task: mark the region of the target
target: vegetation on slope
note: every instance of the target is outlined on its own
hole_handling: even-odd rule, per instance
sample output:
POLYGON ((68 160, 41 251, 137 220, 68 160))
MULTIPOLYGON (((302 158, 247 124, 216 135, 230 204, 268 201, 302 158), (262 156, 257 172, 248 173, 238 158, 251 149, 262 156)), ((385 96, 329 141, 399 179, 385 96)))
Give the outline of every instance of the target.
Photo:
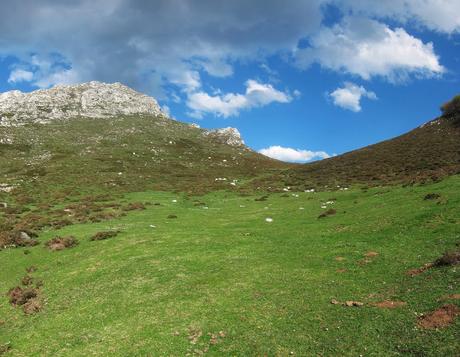
POLYGON ((275 186, 279 182, 301 189, 311 187, 318 187, 356 184, 357 183, 372 186, 390 184, 406 184, 435 181, 449 175, 460 173, 460 95, 442 106, 443 116, 396 138, 360 149, 335 157, 296 167, 259 181, 255 184, 275 186))

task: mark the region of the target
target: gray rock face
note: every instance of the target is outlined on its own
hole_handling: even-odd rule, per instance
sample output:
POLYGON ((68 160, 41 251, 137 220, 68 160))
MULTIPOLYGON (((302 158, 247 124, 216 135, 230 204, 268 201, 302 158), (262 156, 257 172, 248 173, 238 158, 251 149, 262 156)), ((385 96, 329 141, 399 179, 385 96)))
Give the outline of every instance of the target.
POLYGON ((216 138, 220 141, 228 145, 235 146, 242 146, 244 145, 244 141, 242 140, 240 132, 236 128, 228 127, 226 128, 218 129, 204 132, 204 136, 205 135, 216 138))
POLYGON ((16 90, 0 94, 0 126, 17 126, 32 122, 45 123, 55 120, 63 120, 78 116, 93 118, 101 118, 119 115, 145 114, 152 115, 164 115, 155 99, 140 93, 120 83, 109 84, 94 81, 76 85, 60 85, 50 89, 34 91, 30 93, 24 93, 16 90))

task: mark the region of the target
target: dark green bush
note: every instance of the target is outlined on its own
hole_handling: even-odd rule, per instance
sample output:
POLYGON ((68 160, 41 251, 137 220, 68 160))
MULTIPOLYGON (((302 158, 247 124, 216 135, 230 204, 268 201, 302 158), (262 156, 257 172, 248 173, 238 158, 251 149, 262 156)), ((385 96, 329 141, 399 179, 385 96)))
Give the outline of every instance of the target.
POLYGON ((457 95, 450 101, 446 103, 441 106, 441 112, 442 110, 444 116, 450 116, 456 114, 460 114, 460 95, 457 95))

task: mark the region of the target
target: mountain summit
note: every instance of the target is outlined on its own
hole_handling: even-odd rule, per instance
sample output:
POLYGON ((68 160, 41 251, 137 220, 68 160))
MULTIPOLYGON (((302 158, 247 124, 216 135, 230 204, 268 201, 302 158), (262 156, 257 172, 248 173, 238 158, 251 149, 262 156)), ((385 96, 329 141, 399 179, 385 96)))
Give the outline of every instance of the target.
POLYGON ((0 94, 0 126, 15 126, 33 122, 44 123, 54 120, 61 120, 76 117, 101 118, 122 115, 133 115, 144 114, 158 116, 163 114, 157 102, 154 98, 138 92, 120 83, 107 84, 95 81, 74 85, 60 85, 49 89, 37 90, 27 94, 16 90, 0 94))

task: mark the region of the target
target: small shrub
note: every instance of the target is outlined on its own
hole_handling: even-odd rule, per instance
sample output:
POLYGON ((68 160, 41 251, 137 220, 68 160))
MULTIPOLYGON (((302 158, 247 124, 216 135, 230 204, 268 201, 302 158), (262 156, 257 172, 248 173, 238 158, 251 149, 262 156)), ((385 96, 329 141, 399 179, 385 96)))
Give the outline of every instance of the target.
POLYGON ((456 114, 460 114, 460 95, 456 95, 450 102, 445 103, 441 106, 441 110, 444 116, 450 116, 456 114))
POLYGON ((54 251, 59 251, 65 249, 74 247, 78 245, 78 241, 74 236, 70 236, 62 237, 58 236, 48 241, 46 244, 49 250, 54 251))
POLYGON ((437 267, 445 266, 449 266, 456 265, 460 263, 460 251, 452 251, 450 252, 446 252, 439 258, 434 261, 433 265, 437 267))
POLYGON ((334 215, 338 212, 336 210, 331 208, 332 209, 329 209, 318 216, 318 219, 324 218, 332 215, 334 215))
POLYGON ((115 237, 116 236, 121 232, 119 231, 100 231, 102 232, 98 232, 89 239, 92 241, 97 241, 104 240, 115 237))
POLYGON ((426 195, 425 194, 424 200, 435 200, 440 198, 441 196, 439 194, 435 193, 430 193, 426 195))
POLYGON ((134 203, 130 203, 125 206, 122 207, 122 210, 126 211, 139 210, 144 210, 146 209, 145 205, 141 202, 132 202, 134 203))

